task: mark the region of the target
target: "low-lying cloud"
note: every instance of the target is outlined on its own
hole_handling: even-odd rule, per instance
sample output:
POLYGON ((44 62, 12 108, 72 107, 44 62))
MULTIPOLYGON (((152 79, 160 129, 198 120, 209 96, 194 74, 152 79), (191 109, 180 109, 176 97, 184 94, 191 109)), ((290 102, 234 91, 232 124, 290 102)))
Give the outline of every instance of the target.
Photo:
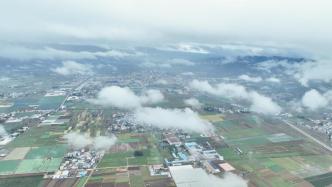
POLYGON ((244 74, 242 76, 241 74, 238 78, 245 81, 249 82, 253 82, 257 83, 262 81, 264 80, 260 77, 252 77, 248 75, 244 74))
POLYGON ((273 70, 278 69, 283 70, 285 74, 294 77, 301 85, 308 88, 311 81, 318 81, 322 82, 329 83, 332 81, 332 64, 330 60, 324 60, 310 61, 294 63, 284 60, 280 61, 274 60, 270 60, 268 61, 262 62, 257 65, 257 68, 264 71, 270 72, 273 70))
POLYGON ((80 133, 74 132, 72 132, 67 134, 63 137, 67 140, 67 143, 74 149, 81 149, 87 147, 89 147, 95 150, 102 150, 106 151, 110 149, 116 142, 117 138, 114 136, 100 136, 93 138, 80 133))
POLYGON ((199 102, 200 101, 195 98, 188 98, 190 99, 185 99, 184 102, 185 104, 190 106, 196 109, 197 109, 201 108, 203 104, 199 102))
POLYGON ((108 150, 116 143, 117 139, 115 136, 110 136, 112 137, 106 136, 99 136, 93 139, 93 143, 92 145, 94 149, 99 150, 108 150))
POLYGON ((125 57, 143 55, 140 53, 128 53, 123 51, 115 50, 107 50, 91 52, 92 51, 72 51, 60 49, 49 47, 35 48, 31 48, 22 46, 10 45, 0 45, 0 57, 17 60, 26 61, 35 59, 42 60, 79 60, 84 59, 95 60, 101 57, 123 58, 125 57))
POLYGON ((154 108, 150 107, 145 107, 143 106, 162 102, 164 98, 163 94, 158 90, 148 90, 144 92, 140 95, 136 95, 132 90, 127 87, 110 86, 102 89, 98 94, 97 99, 91 99, 90 102, 104 106, 109 107, 115 107, 132 111, 134 115, 133 119, 139 124, 144 125, 151 125, 160 128, 173 128, 182 129, 186 131, 202 133, 206 133, 213 130, 213 126, 208 122, 200 118, 197 113, 188 108, 184 109, 166 109, 158 107, 154 108))
POLYGON ((270 98, 266 96, 260 94, 255 91, 248 91, 244 86, 236 84, 225 83, 221 83, 214 86, 213 86, 206 81, 193 80, 190 84, 190 87, 195 90, 196 90, 217 96, 220 96, 232 99, 238 99, 245 100, 251 103, 250 108, 250 110, 256 112, 264 114, 277 114, 281 112, 281 107, 270 98))
POLYGON ((308 91, 303 95, 301 102, 303 106, 311 110, 315 110, 326 107, 330 103, 332 103, 332 91, 329 91, 323 94, 322 94, 315 89, 312 89, 308 91))
POLYGON ((195 63, 186 59, 185 59, 175 58, 177 59, 172 59, 166 62, 167 64, 174 65, 180 65, 187 66, 191 66, 195 65, 195 63))
POLYGON ((281 80, 275 77, 271 77, 264 80, 268 81, 266 82, 279 83, 281 82, 281 80))
POLYGON ((166 129, 164 128, 182 129, 186 131, 201 133, 207 133, 212 132, 214 128, 213 128, 212 124, 205 120, 201 119, 197 113, 188 108, 182 109, 166 109, 158 107, 155 108, 145 107, 134 111, 134 119, 138 124, 145 125, 151 125, 159 128, 166 129))
POLYGON ((274 83, 280 83, 280 79, 279 79, 275 77, 271 77, 264 79, 263 78, 259 76, 255 77, 244 74, 240 75, 238 78, 241 80, 248 82, 258 83, 264 81, 274 83))
POLYGON ((156 82, 156 84, 165 85, 169 84, 168 83, 168 81, 164 79, 158 79, 156 82))
POLYGON ((139 96, 134 93, 130 88, 126 87, 113 86, 109 86, 102 89, 98 94, 96 99, 90 99, 89 101, 95 104, 101 105, 104 106, 110 106, 119 108, 124 109, 133 109, 141 107, 143 105, 155 104, 163 101, 164 99, 164 95, 158 90, 151 89, 144 92, 139 96))
POLYGON ((7 131, 5 129, 1 124, 0 127, 0 137, 7 137, 8 135, 7 131))
POLYGON ((141 66, 147 67, 150 68, 171 68, 175 66, 194 66, 195 64, 195 63, 186 59, 177 58, 166 61, 156 61, 158 62, 147 61, 141 64, 141 66))
POLYGON ((332 65, 331 61, 327 60, 323 60, 321 61, 316 61, 312 62, 312 61, 304 63, 300 65, 299 66, 296 71, 295 78, 304 86, 308 87, 308 85, 310 81, 322 81, 328 83, 332 81, 332 65))
POLYGON ((81 75, 92 74, 91 66, 89 65, 83 64, 73 61, 63 61, 61 66, 54 69, 52 69, 52 71, 58 74, 66 76, 71 75, 81 75))

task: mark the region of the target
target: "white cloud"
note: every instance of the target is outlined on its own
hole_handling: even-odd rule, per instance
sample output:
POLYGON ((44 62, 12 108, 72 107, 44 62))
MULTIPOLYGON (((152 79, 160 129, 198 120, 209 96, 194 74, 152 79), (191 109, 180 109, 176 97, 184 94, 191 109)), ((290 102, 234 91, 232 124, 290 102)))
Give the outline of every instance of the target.
POLYGON ((80 74, 78 75, 90 74, 92 73, 91 68, 91 66, 85 64, 81 64, 74 61, 63 61, 61 67, 57 67, 57 68, 51 70, 61 75, 63 75, 68 76, 66 75, 71 75, 80 74))
POLYGON ((195 98, 191 98, 184 100, 184 102, 185 104, 197 109, 201 108, 202 104, 203 103, 198 102, 200 101, 195 98))
POLYGON ((236 84, 228 84, 222 83, 218 84, 214 87, 211 85, 206 81, 193 80, 190 84, 190 87, 199 91, 205 92, 211 94, 218 96, 223 96, 231 98, 240 99, 244 99, 249 98, 249 94, 246 89, 246 88, 240 85, 236 84))
POLYGON ((168 63, 156 62, 147 61, 143 63, 142 62, 141 66, 149 68, 171 68, 172 66, 172 65, 168 63))
POLYGON ((198 114, 187 108, 183 110, 177 109, 165 109, 157 107, 158 108, 142 107, 145 105, 161 102, 165 99, 163 95, 159 90, 148 90, 144 92, 139 96, 137 95, 127 87, 123 88, 116 86, 110 86, 102 89, 98 94, 97 98, 90 100, 90 102, 101 105, 106 106, 111 106, 120 108, 125 109, 132 110, 134 114, 134 120, 138 123, 144 125, 150 125, 155 126, 161 128, 177 128, 185 130, 203 133, 213 130, 212 125, 208 122, 201 119, 198 114))
MULTIPOLYGON (((324 0, 310 0, 306 1, 298 0, 287 1, 239 0, 232 1, 228 0, 217 0, 195 1, 185 0, 181 1, 173 0, 165 1, 143 0, 138 3, 130 0, 100 0, 92 2, 88 0, 58 0, 56 4, 50 0, 38 0, 26 1, 13 0, 0 2, 0 39, 10 41, 63 42, 93 40, 99 42, 120 41, 145 42, 153 40, 161 42, 179 40, 185 41, 196 40, 206 40, 216 42, 227 39, 233 41, 266 43, 271 44, 289 44, 296 47, 303 46, 315 51, 330 49, 332 27, 330 23, 331 11, 332 2, 324 0), (280 9, 285 10, 280 15, 280 9)), ((178 48, 186 52, 207 53, 203 49, 189 47, 184 44, 178 48)))
POLYGON ((7 131, 5 129, 1 124, 0 126, 0 137, 3 137, 1 138, 5 137, 9 136, 8 135, 7 131))
POLYGON ((196 75, 192 72, 182 72, 181 75, 187 76, 191 76, 196 75))
MULTIPOLYGON (((329 58, 324 60, 310 61, 293 63, 288 61, 282 60, 284 61, 279 61, 271 60, 259 63, 258 62, 257 68, 264 71, 271 72, 271 70, 278 68, 283 68, 280 70, 284 70, 284 73, 293 77, 300 83, 305 87, 309 87, 310 82, 313 81, 319 81, 328 83, 332 82, 332 62, 329 58)), ((268 78, 267 81, 269 80, 268 78)))
POLYGON ((277 114, 281 112, 281 107, 270 98, 266 96, 260 94, 254 91, 249 91, 244 87, 242 85, 234 84, 221 83, 214 86, 210 85, 207 81, 202 81, 194 80, 190 83, 190 87, 196 90, 214 95, 216 96, 220 96, 233 99, 240 99, 245 100, 251 103, 250 109, 255 112, 266 114, 277 114))
POLYGON ((76 149, 80 149, 88 146, 91 145, 92 141, 91 138, 83 134, 78 133, 74 132, 70 133, 67 134, 63 136, 67 141, 70 146, 76 149))
POLYGON ((164 79, 158 79, 156 82, 157 84, 166 85, 168 84, 168 81, 164 79))
POLYGON ((137 123, 144 125, 151 125, 160 128, 171 128, 182 129, 186 131, 202 133, 208 133, 213 131, 213 126, 207 121, 201 119, 197 113, 188 108, 182 109, 184 110, 178 109, 164 109, 159 107, 155 108, 144 107, 139 109, 134 112, 134 118, 137 123))
POLYGON ((2 76, 1 78, 0 76, 0 82, 6 82, 10 80, 12 78, 2 76))
POLYGON ((93 139, 93 143, 92 145, 94 149, 99 150, 108 150, 116 143, 117 139, 115 136, 98 136, 93 139))
POLYGON ((280 83, 281 82, 280 79, 279 79, 275 77, 269 77, 271 78, 267 78, 266 81, 274 83, 280 83))
POLYGON ((260 77, 252 77, 245 74, 241 75, 238 77, 238 78, 245 81, 249 82, 253 82, 257 83, 262 81, 264 80, 260 77))
POLYGON ((302 85, 307 87, 309 82, 313 80, 326 82, 328 83, 332 81, 332 61, 328 60, 321 60, 323 61, 308 62, 301 64, 296 70, 295 78, 299 81, 302 85))
POLYGON ((170 45, 158 48, 159 50, 168 51, 184 52, 189 53, 207 54, 210 52, 206 50, 197 45, 193 45, 192 43, 180 43, 175 45, 170 45))
POLYGON ((253 111, 260 113, 267 114, 277 114, 281 112, 281 107, 270 98, 257 93, 258 92, 251 92, 249 93, 250 97, 250 99, 252 103, 250 107, 250 110, 253 111))
POLYGON ((144 104, 153 104, 162 102, 164 99, 164 95, 158 90, 151 89, 146 91, 145 91, 141 97, 140 95, 140 99, 139 97, 141 103, 144 104))
POLYGON ((149 104, 153 104, 164 101, 164 97, 162 93, 158 90, 148 90, 144 92, 141 96, 137 96, 131 89, 127 87, 110 86, 102 89, 98 94, 96 99, 92 99, 88 101, 92 102, 92 103, 104 106, 111 106, 120 108, 125 109, 133 109, 141 107, 142 105, 149 104))
POLYGON ((317 90, 313 89, 311 89, 304 94, 302 98, 302 102, 303 106, 304 106, 310 109, 311 110, 316 110, 320 108, 326 107, 327 106, 329 102, 329 98, 324 96, 325 95, 320 94, 317 90))
POLYGON ((100 136, 93 138, 84 134, 76 132, 71 132, 65 135, 64 136, 64 137, 69 145, 70 146, 75 149, 81 149, 86 147, 90 147, 96 150, 104 150, 106 151, 110 149, 116 142, 117 138, 114 136, 100 136))
POLYGON ((147 61, 141 64, 141 66, 147 67, 150 68, 170 68, 176 66, 192 66, 196 64, 188 60, 184 59, 176 58, 177 59, 173 59, 166 61, 159 61, 155 62, 147 61))
POLYGON ((0 57, 12 59, 17 59, 22 61, 35 59, 46 60, 66 60, 71 59, 69 60, 92 59, 96 59, 99 57, 106 57, 121 58, 131 56, 140 56, 144 54, 140 53, 129 53, 121 51, 115 50, 109 50, 92 52, 88 51, 72 51, 57 49, 51 47, 37 48, 31 48, 22 46, 14 45, 0 45, 0 57))
POLYGON ((177 59, 172 59, 166 62, 167 64, 174 65, 180 65, 187 66, 191 66, 195 65, 195 63, 191 61, 185 59, 175 58, 177 59))
POLYGON ((286 60, 280 60, 282 61, 276 60, 269 60, 261 62, 256 65, 258 67, 256 68, 264 71, 271 72, 271 70, 278 68, 283 68, 287 70, 293 70, 294 67, 295 66, 286 60))
POLYGON ((276 78, 277 77, 272 77, 264 79, 261 77, 260 76, 256 77, 252 77, 248 75, 244 74, 242 76, 241 74, 238 78, 241 80, 243 80, 249 82, 258 83, 264 81, 276 83, 280 83, 280 79, 276 78))

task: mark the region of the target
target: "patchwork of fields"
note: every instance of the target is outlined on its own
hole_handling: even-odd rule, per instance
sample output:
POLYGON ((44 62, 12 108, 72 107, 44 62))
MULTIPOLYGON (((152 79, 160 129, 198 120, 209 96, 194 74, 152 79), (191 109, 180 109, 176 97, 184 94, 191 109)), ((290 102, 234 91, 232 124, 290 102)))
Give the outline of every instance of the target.
POLYGON ((266 123, 261 119, 255 116, 248 115, 244 117, 225 118, 224 121, 215 122, 216 129, 222 136, 229 147, 219 148, 218 152, 224 156, 224 158, 237 168, 245 172, 248 177, 252 179, 253 184, 261 186, 311 186, 310 180, 303 180, 306 178, 330 172, 332 165, 332 155, 324 149, 297 133, 288 128, 282 128, 284 124, 270 124, 266 123))
POLYGON ((15 139, 5 147, 10 151, 7 156, 0 160, 0 175, 22 174, 35 173, 51 172, 56 171, 59 167, 67 150, 67 145, 61 143, 61 137, 65 128, 64 126, 50 126, 44 127, 35 127, 30 129, 15 139))
POLYGON ((87 182, 86 187, 105 186, 112 186, 133 187, 141 187, 148 186, 152 187, 167 186, 171 187, 175 185, 171 178, 164 176, 150 176, 147 166, 141 166, 139 167, 129 167, 128 170, 125 168, 120 168, 114 169, 116 168, 99 169, 94 172, 87 182))

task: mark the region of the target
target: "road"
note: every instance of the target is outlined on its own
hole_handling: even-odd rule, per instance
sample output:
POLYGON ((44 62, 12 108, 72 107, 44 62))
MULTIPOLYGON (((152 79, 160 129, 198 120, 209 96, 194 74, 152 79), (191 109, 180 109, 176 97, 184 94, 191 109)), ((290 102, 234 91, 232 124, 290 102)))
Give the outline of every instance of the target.
POLYGON ((319 140, 315 138, 309 134, 297 127, 289 122, 285 120, 281 120, 285 123, 291 127, 296 130, 310 139, 323 147, 331 152, 332 152, 332 148, 319 140))
POLYGON ((56 110, 56 112, 60 111, 62 107, 63 105, 64 107, 64 105, 67 100, 71 95, 74 91, 79 90, 83 87, 84 87, 85 83, 90 79, 90 77, 86 79, 80 83, 77 87, 72 89, 66 96, 62 103, 60 105, 56 110))

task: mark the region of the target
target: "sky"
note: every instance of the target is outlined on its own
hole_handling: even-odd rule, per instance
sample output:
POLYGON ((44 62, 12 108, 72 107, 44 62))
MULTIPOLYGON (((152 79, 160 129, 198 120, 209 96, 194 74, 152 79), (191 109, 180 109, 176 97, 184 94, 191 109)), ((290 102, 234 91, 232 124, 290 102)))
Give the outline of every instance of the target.
POLYGON ((32 0, 28 1, 18 0, 0 1, 0 40, 8 42, 34 42, 38 43, 57 42, 70 43, 74 42, 91 43, 102 43, 154 44, 162 42, 189 42, 247 43, 272 46, 279 46, 302 49, 312 53, 316 56, 326 58, 330 55, 328 49, 332 47, 332 24, 330 24, 332 15, 332 1, 326 0, 227 0, 206 0, 202 1, 184 0, 169 0, 165 1, 157 0, 111 0, 32 0))

